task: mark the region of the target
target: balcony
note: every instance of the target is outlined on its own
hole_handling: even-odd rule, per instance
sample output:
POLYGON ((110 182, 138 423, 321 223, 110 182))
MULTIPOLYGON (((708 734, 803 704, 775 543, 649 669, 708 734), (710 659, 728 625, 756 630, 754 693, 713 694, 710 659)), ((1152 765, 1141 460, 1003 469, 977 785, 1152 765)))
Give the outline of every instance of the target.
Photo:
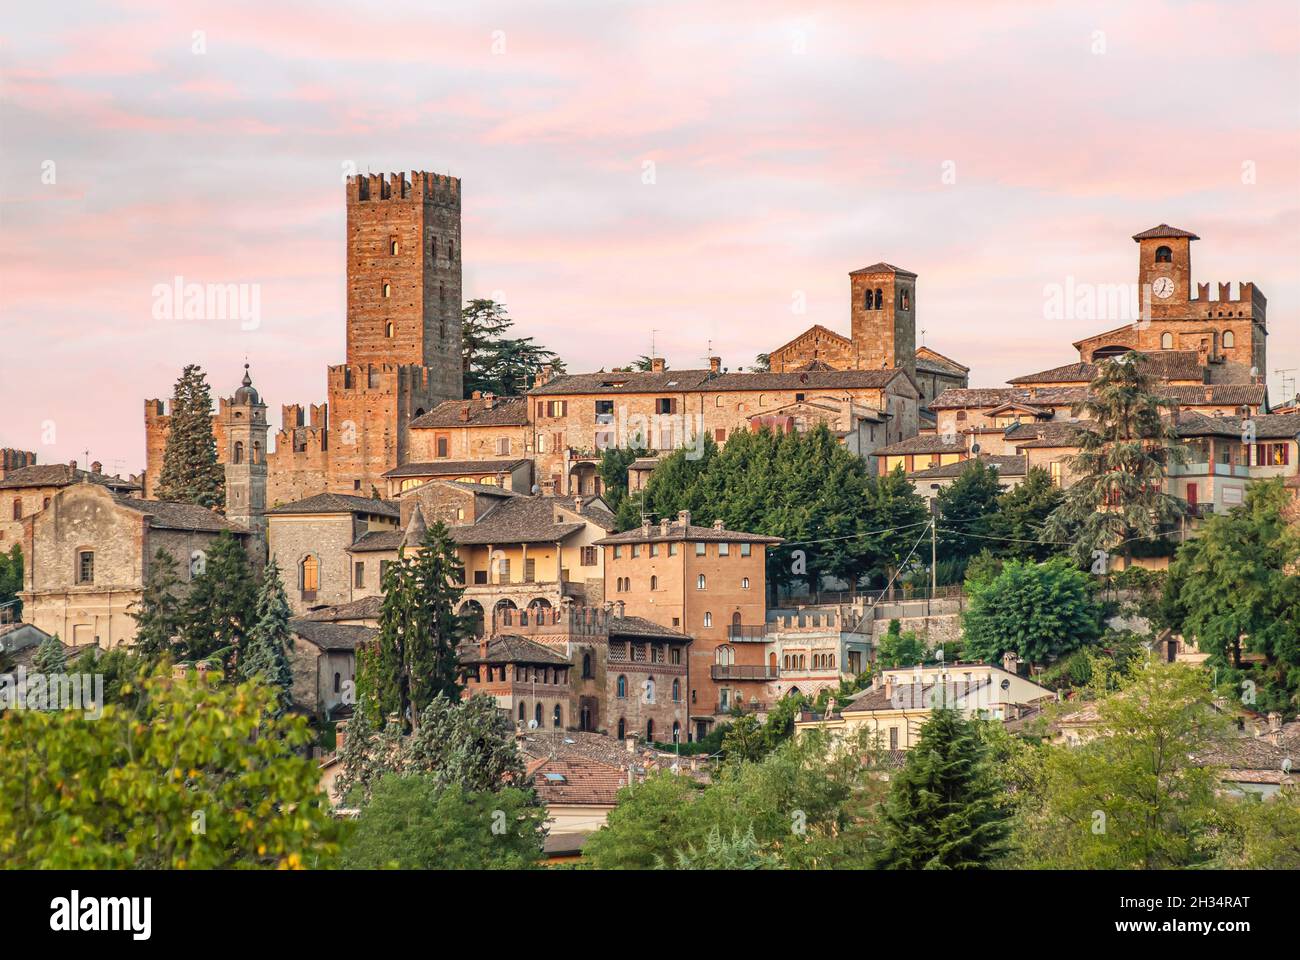
POLYGON ((761 642, 766 640, 767 634, 767 625, 733 625, 728 626, 728 638, 733 641, 740 642, 761 642))
POLYGON ((770 666, 756 665, 731 665, 712 664, 711 669, 711 676, 713 680, 751 680, 766 681, 778 679, 779 670, 770 666))

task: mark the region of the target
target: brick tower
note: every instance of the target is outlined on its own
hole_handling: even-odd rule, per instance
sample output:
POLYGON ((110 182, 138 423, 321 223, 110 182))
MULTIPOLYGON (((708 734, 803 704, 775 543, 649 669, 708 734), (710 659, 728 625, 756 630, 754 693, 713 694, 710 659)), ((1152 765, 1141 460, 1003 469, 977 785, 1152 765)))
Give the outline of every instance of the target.
POLYGON ((222 428, 218 433, 223 448, 218 451, 219 459, 224 463, 226 495, 226 518, 233 523, 251 531, 264 540, 267 484, 267 447, 268 425, 266 407, 252 383, 247 364, 241 385, 230 398, 220 398, 217 418, 222 428))
POLYGON ((462 395, 460 182, 457 178, 415 171, 408 177, 403 173, 349 177, 347 188, 347 365, 373 363, 422 366, 429 369, 430 388, 444 399, 459 399, 462 395))
POLYGON ((859 369, 904 368, 915 377, 916 336, 915 331, 915 290, 917 275, 887 263, 882 262, 851 272, 851 338, 854 356, 853 367, 859 369))

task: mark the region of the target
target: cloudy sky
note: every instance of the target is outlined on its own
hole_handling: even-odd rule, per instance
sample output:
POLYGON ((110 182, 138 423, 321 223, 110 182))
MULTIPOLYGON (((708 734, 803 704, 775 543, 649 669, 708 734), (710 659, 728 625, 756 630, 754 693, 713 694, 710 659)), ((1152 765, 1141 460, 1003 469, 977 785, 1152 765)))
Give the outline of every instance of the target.
POLYGON ((465 296, 502 298, 522 331, 563 355, 573 372, 626 363, 656 345, 673 367, 699 366, 711 347, 736 368, 815 322, 848 332, 848 271, 883 259, 919 273, 917 305, 925 343, 971 366, 974 386, 1077 359, 1070 342, 1114 322, 1044 317, 1048 285, 1136 282, 1136 232, 1164 221, 1197 232, 1192 268, 1198 281, 1254 280, 1269 298, 1269 381, 1274 402, 1283 399, 1279 369, 1300 367, 1300 56, 1300 7, 1293 1, 1054 3, 1040 1, 560 2, 157 2, 58 2, 9 8, 0 37, 0 445, 36 450, 42 463, 90 457, 125 473, 143 467, 142 400, 167 395, 184 362, 203 364, 217 393, 234 391, 246 355, 277 423, 280 403, 323 401, 326 365, 344 359, 344 172, 429 169, 463 178, 465 296), (259 285, 261 321, 156 319, 152 291, 179 276, 188 282, 259 285))

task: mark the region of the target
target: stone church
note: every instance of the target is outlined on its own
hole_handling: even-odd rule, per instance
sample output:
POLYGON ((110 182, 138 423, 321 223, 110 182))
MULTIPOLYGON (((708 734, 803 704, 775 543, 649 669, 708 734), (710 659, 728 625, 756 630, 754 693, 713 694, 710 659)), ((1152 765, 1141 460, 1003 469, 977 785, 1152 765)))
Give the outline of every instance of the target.
MULTIPOLYGON (((410 423, 444 401, 462 397, 461 266, 461 198, 459 178, 419 171, 349 177, 346 185, 347 253, 346 363, 326 368, 326 403, 282 405, 282 426, 271 448, 265 407, 246 369, 243 383, 230 398, 221 398, 213 422, 219 461, 226 465, 229 496, 228 516, 259 525, 259 509, 325 492, 370 494, 385 487, 384 473, 409 460, 410 423)), ((171 419, 163 400, 145 400, 146 460, 143 495, 154 499, 171 419)))
POLYGON ((905 369, 919 388, 924 406, 948 388, 966 388, 969 381, 969 368, 927 347, 916 346, 916 274, 883 261, 850 273, 850 333, 848 337, 818 324, 769 353, 770 369, 776 373, 824 370, 858 370, 905 369))

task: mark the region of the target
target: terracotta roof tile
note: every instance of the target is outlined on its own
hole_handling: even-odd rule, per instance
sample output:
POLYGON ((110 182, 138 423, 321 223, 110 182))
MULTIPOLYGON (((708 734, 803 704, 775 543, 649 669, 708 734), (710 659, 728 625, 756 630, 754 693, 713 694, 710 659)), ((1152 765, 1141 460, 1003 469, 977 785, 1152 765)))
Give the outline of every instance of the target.
POLYGON ((528 422, 527 397, 501 397, 494 400, 490 409, 485 399, 451 400, 441 403, 428 412, 412 420, 409 425, 409 429, 418 429, 491 426, 527 426, 528 422))
POLYGON ((395 518, 399 516, 400 510, 396 501, 333 493, 322 493, 300 500, 278 506, 266 511, 268 515, 312 514, 372 514, 395 518))

